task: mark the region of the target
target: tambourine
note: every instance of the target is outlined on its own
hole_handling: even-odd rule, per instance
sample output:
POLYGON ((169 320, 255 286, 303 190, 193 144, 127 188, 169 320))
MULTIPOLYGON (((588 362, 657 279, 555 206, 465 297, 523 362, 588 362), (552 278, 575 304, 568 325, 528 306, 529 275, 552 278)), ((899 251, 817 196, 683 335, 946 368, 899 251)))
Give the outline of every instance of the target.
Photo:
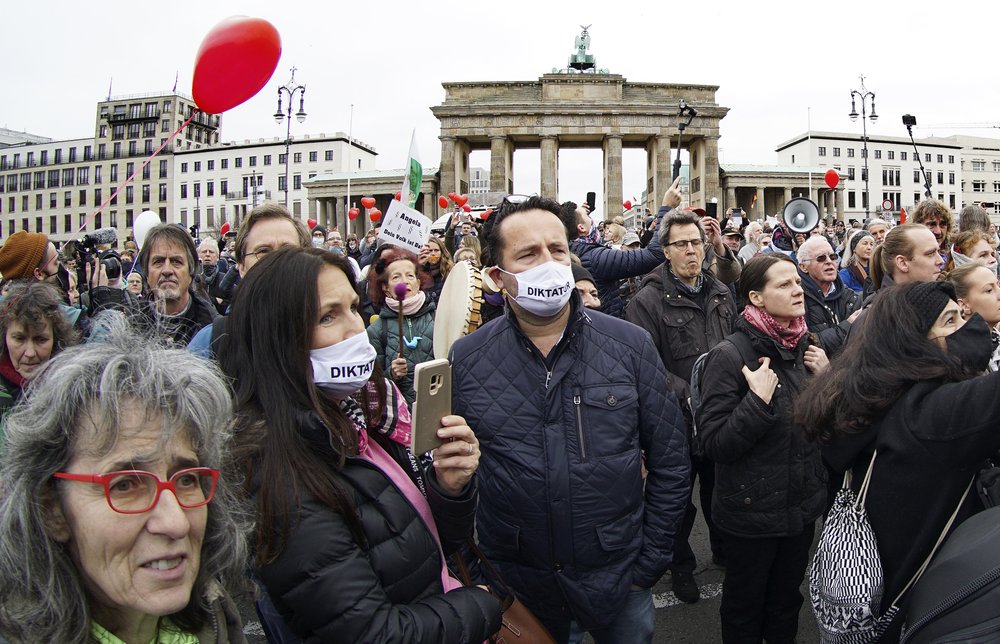
POLYGON ((480 270, 473 267, 465 260, 454 264, 443 285, 436 309, 434 328, 434 358, 447 358, 451 347, 455 340, 476 330, 481 323, 482 291, 483 283, 480 270))

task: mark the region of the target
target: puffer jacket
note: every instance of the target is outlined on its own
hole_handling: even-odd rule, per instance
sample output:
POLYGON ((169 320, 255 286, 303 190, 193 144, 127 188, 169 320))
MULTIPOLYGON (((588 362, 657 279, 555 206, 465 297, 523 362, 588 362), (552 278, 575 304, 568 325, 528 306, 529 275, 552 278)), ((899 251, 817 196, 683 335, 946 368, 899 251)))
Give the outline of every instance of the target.
POLYGON ((769 405, 752 392, 742 372, 744 362, 737 347, 728 341, 710 351, 705 367, 706 378, 702 381, 702 400, 697 419, 702 450, 716 463, 716 480, 712 504, 713 521, 723 531, 744 537, 770 537, 798 535, 825 510, 827 476, 818 445, 808 440, 791 421, 794 399, 808 374, 803 364, 803 355, 809 343, 808 336, 803 337, 795 351, 788 351, 740 317, 735 329, 748 335, 757 356, 771 358, 770 368, 777 374, 779 384, 769 405))
POLYGON ((834 283, 835 289, 828 295, 824 296, 815 281, 807 274, 799 271, 805 296, 807 328, 818 336, 823 348, 831 359, 841 350, 846 341, 851 325, 847 320, 855 311, 861 308, 863 298, 859 293, 846 286, 839 275, 834 283))
POLYGON ((729 288, 707 271, 703 271, 703 289, 708 289, 705 311, 692 297, 682 294, 675 277, 670 274, 670 266, 665 263, 659 269, 652 272, 643 280, 642 287, 626 309, 626 319, 649 331, 665 367, 673 375, 689 384, 691 371, 698 357, 713 347, 732 332, 737 313, 733 295, 729 288))
MULTIPOLYGON (((435 538, 414 507, 380 469, 360 457, 348 457, 340 475, 349 490, 366 543, 359 546, 343 518, 303 490, 295 520, 279 557, 255 571, 276 608, 290 629, 307 642, 421 642, 482 642, 500 627, 500 603, 478 587, 464 587, 444 594, 441 579, 441 558, 435 538)), ((445 554, 452 552, 472 533, 477 494, 475 477, 460 497, 446 497, 429 468, 422 480, 445 554)), ((326 428, 315 414, 304 414, 300 430, 309 449, 336 461, 326 428)), ((416 483, 406 448, 388 439, 379 443, 416 483)))
MULTIPOLYGON (((414 369, 416 364, 434 359, 433 342, 435 304, 429 293, 424 304, 415 314, 404 317, 404 339, 418 339, 416 347, 412 349, 404 346, 404 356, 407 362, 407 374, 403 377, 394 380, 404 396, 408 404, 412 405, 415 399, 414 380, 414 369)), ((392 377, 390 366, 398 354, 400 345, 399 334, 398 313, 383 305, 378 317, 367 329, 369 340, 378 355, 378 361, 387 377, 392 377)))
POLYGON ((564 623, 576 618, 586 630, 606 625, 621 609, 631 584, 651 588, 670 564, 674 538, 683 516, 690 491, 688 450, 684 422, 675 397, 666 390, 667 376, 648 333, 629 323, 584 308, 574 290, 568 326, 546 360, 526 337, 509 308, 506 314, 455 342, 451 351, 454 412, 465 417, 480 441, 482 453, 478 474, 481 493, 477 517, 477 531, 483 551, 520 598, 543 622, 564 623), (644 484, 641 471, 643 454, 649 474, 644 484))

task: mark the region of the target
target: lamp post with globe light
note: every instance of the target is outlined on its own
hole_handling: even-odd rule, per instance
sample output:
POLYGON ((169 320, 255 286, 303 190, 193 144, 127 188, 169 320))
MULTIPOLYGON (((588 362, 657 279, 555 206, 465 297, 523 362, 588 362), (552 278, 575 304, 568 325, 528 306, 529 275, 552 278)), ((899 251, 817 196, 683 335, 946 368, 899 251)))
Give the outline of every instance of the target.
POLYGON ((304 99, 305 85, 295 85, 294 75, 297 68, 291 67, 291 78, 287 85, 278 87, 278 105, 274 117, 276 123, 280 125, 286 117, 282 107, 283 93, 288 95, 287 114, 287 124, 285 162, 285 193, 284 206, 288 208, 288 195, 290 187, 289 178, 290 133, 294 96, 299 93, 299 109, 295 114, 297 121, 302 124, 307 116, 304 110, 304 99))
POLYGON ((867 134, 866 125, 866 119, 870 118, 871 122, 875 123, 878 117, 875 110, 875 96, 874 92, 868 91, 864 84, 864 75, 861 76, 861 86, 860 90, 852 90, 851 95, 852 109, 849 116, 852 121, 856 121, 859 115, 856 109, 855 99, 859 98, 862 105, 863 145, 865 196, 864 195, 865 218, 867 221, 870 207, 867 134), (870 99, 871 105, 871 113, 867 114, 867 104, 870 99))

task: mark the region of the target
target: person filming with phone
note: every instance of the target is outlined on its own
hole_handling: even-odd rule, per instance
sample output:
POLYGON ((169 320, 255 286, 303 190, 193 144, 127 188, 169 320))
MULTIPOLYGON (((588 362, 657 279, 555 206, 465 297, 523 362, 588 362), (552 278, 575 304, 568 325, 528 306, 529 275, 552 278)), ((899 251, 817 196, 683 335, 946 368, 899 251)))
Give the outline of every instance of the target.
POLYGON ((448 573, 444 558, 472 535, 478 489, 479 442, 462 416, 441 417, 436 436, 444 442, 434 452, 432 465, 424 467, 409 450, 412 417, 398 388, 385 378, 360 318, 354 273, 344 256, 321 249, 283 248, 267 254, 245 278, 234 301, 219 355, 223 371, 232 379, 236 411, 234 469, 245 474, 244 488, 256 507, 255 572, 273 606, 259 605, 265 627, 315 642, 482 642, 500 628, 501 602, 481 587, 464 587, 448 573))

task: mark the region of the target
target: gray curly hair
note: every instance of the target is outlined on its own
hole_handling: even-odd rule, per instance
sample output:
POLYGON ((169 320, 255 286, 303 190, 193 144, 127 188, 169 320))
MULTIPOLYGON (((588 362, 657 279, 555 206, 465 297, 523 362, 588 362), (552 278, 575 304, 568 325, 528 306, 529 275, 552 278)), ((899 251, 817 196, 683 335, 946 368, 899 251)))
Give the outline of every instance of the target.
MULTIPOLYGON (((170 349, 118 329, 105 341, 71 347, 52 360, 30 386, 26 396, 7 418, 0 464, 0 635, 12 641, 88 643, 91 613, 84 582, 65 545, 51 537, 46 521, 58 499, 58 489, 52 473, 64 470, 79 448, 81 438, 100 435, 99 446, 88 440, 87 449, 103 454, 111 451, 121 435, 134 430, 121 422, 123 409, 139 407, 148 422, 158 422, 161 428, 160 443, 165 445, 181 436, 189 440, 202 466, 222 469, 231 435, 232 410, 230 392, 217 367, 183 350, 170 349)), ((209 509, 200 566, 188 606, 170 617, 182 630, 195 631, 208 621, 207 589, 218 580, 228 589, 242 588, 247 562, 248 515, 232 491, 238 483, 222 477, 209 509)))

